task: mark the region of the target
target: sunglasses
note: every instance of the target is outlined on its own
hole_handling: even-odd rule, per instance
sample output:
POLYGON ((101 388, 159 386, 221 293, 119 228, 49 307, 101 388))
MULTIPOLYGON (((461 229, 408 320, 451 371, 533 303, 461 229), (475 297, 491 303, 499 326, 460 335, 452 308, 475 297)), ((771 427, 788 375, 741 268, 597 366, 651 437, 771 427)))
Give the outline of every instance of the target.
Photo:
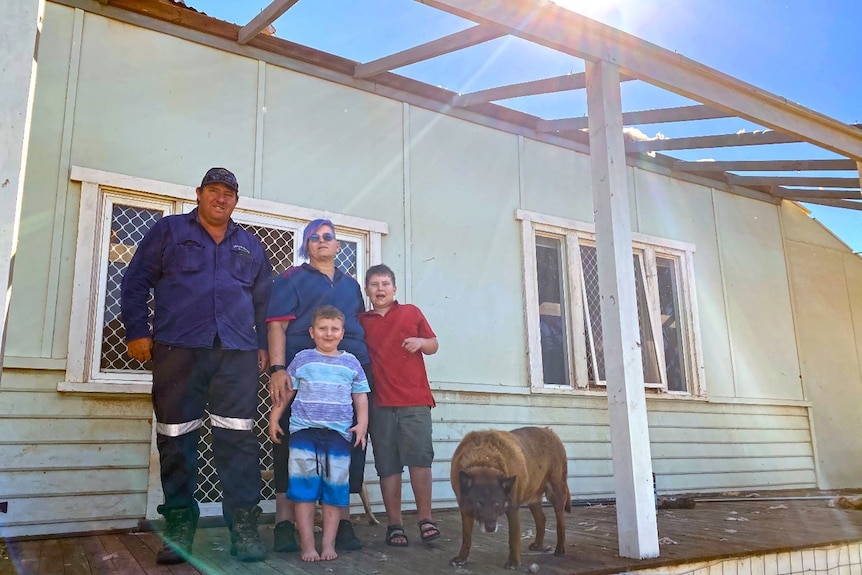
POLYGON ((335 234, 331 233, 326 233, 322 234, 311 234, 308 239, 313 242, 317 242, 321 240, 328 242, 335 239, 335 234))

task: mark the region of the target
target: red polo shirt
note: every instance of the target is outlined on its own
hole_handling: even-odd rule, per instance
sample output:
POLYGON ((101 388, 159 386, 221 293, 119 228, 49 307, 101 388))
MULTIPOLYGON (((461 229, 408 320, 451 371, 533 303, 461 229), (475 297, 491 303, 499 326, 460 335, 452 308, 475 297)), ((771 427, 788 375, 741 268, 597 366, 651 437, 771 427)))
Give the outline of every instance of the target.
POLYGON ((410 337, 432 338, 436 337, 425 317, 416 306, 409 304, 400 305, 396 300, 385 315, 381 316, 372 310, 359 315, 360 322, 365 330, 366 343, 371 359, 374 378, 373 401, 376 406, 385 407, 435 406, 426 371, 422 352, 411 353, 402 347, 402 342, 410 337))

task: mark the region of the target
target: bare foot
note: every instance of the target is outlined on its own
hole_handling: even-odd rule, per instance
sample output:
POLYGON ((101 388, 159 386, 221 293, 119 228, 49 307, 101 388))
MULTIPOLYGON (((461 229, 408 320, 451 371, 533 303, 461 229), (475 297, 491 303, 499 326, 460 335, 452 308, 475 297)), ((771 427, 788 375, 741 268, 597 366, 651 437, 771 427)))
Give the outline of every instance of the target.
POLYGON ((302 549, 301 553, 301 557, 302 561, 307 562, 316 562, 321 560, 321 557, 313 546, 309 549, 302 549))
POLYGON ((320 560, 327 561, 336 559, 338 556, 333 546, 323 546, 320 556, 320 560))

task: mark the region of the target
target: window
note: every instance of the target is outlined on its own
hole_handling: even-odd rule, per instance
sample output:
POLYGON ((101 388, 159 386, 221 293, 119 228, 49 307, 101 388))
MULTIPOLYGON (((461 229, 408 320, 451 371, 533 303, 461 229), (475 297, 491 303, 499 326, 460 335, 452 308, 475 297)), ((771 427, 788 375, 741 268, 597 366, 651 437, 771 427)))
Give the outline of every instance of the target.
MULTIPOLYGON (((154 223, 164 216, 191 211, 196 206, 194 187, 175 185, 75 167, 71 179, 81 182, 81 202, 66 380, 60 384, 59 390, 127 392, 149 392, 150 367, 134 360, 126 354, 124 328, 120 316, 120 282, 139 242, 154 223)), ((341 246, 335 265, 360 281, 369 261, 378 261, 380 256, 380 238, 387 230, 385 223, 359 218, 326 214, 304 208, 250 198, 243 196, 233 215, 235 221, 260 239, 276 273, 301 262, 295 249, 297 240, 307 222, 319 217, 332 217, 338 227, 341 246)))
MULTIPOLYGON (((527 305, 530 380, 533 388, 589 390, 602 390, 606 384, 595 234, 593 225, 519 210, 523 236, 527 305)), ((697 312, 694 298, 693 245, 633 233, 632 255, 642 363, 646 388, 654 392, 693 395, 703 394, 703 379, 697 335, 697 312)))

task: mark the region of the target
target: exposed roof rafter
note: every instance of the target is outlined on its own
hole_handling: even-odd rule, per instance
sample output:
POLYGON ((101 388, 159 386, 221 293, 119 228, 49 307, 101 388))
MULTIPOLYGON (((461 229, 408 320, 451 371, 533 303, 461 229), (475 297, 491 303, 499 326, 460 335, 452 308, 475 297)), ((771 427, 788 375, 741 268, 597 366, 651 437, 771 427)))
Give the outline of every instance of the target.
POLYGON ((859 178, 821 177, 774 176, 741 176, 733 174, 727 174, 728 182, 738 185, 762 185, 807 187, 828 188, 845 188, 858 189, 860 184, 859 178))
MULTIPOLYGON (((492 88, 455 96, 450 104, 455 107, 464 107, 513 98, 526 96, 584 89, 586 88, 586 75, 581 72, 492 88)), ((632 81, 633 77, 621 75, 620 81, 632 81)))
POLYGON ((432 41, 367 63, 357 64, 354 73, 354 78, 366 78, 384 72, 402 67, 499 38, 508 34, 506 31, 479 25, 432 41))
MULTIPOLYGON (((688 106, 640 111, 636 111, 623 113, 623 125, 628 126, 642 124, 653 124, 734 117, 732 114, 704 105, 693 105, 688 106)), ((544 120, 538 123, 537 130, 543 132, 570 131, 580 130, 588 127, 588 117, 578 117, 550 120, 544 120)))
POLYGON ((714 148, 787 143, 796 143, 801 141, 799 138, 776 131, 742 133, 736 134, 659 139, 633 142, 628 142, 626 146, 627 152, 647 152, 651 151, 714 148))
MULTIPOLYGON (((498 27, 513 35, 555 50, 590 61, 602 60, 614 63, 621 72, 682 96, 725 111, 742 118, 789 135, 792 142, 802 140, 862 162, 862 132, 852 127, 671 51, 543 0, 416 0, 422 3, 478 23, 498 27)), ((643 147, 643 150, 668 149, 643 147)))
POLYGON ((802 201, 808 203, 843 208, 862 211, 862 202, 847 200, 835 199, 837 200, 825 199, 794 199, 794 201, 802 201))
POLYGON ((729 161, 688 161, 676 160, 673 165, 673 170, 692 172, 756 171, 833 171, 856 170, 858 165, 855 161, 847 159, 822 159, 818 160, 751 160, 729 161))
POLYGON ((261 31, 268 26, 291 8, 299 0, 274 0, 247 24, 239 29, 237 41, 240 44, 246 44, 261 31))
POLYGON ((801 201, 808 201, 812 199, 857 199, 862 200, 862 191, 850 189, 844 190, 826 190, 806 188, 787 188, 779 186, 773 189, 773 196, 801 201))

